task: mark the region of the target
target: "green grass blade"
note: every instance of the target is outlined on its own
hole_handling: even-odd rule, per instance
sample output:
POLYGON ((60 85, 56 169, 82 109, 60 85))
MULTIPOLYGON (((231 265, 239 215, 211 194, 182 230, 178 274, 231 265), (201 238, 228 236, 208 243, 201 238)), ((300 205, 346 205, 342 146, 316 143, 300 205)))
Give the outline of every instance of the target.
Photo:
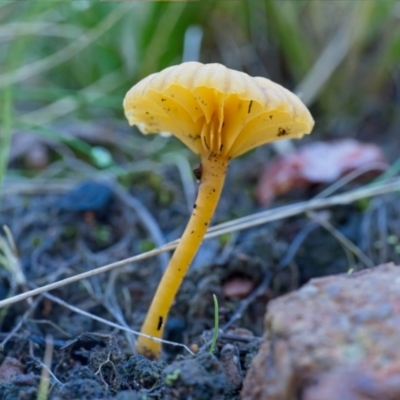
POLYGON ((217 298, 215 294, 213 294, 214 308, 214 328, 212 342, 209 351, 209 353, 213 354, 215 349, 218 337, 219 329, 219 309, 218 302, 217 298))

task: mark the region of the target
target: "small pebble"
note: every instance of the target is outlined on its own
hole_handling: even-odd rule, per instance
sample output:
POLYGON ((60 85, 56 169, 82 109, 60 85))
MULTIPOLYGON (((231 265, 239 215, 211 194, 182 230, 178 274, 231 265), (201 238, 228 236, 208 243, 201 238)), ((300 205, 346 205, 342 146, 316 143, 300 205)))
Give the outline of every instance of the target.
POLYGON ((225 282, 222 286, 223 293, 226 298, 238 298, 242 299, 247 297, 252 291, 254 287, 254 283, 250 279, 246 278, 234 277, 225 282))

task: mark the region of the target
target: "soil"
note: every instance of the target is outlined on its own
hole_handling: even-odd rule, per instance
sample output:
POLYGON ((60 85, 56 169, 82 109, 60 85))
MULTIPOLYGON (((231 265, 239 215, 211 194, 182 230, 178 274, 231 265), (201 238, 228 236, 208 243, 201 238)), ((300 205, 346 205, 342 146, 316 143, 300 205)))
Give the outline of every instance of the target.
MULTIPOLYGON (((276 221, 267 225, 205 241, 181 288, 167 324, 165 339, 187 345, 195 355, 180 347, 165 345, 162 361, 151 361, 134 353, 134 336, 104 324, 57 303, 46 295, 15 304, 1 311, 0 400, 36 399, 43 371, 46 348, 53 344, 48 398, 53 400, 114 399, 239 399, 243 380, 260 343, 266 305, 270 299, 297 288, 312 277, 319 277, 366 267, 346 251, 335 236, 304 215, 292 219, 276 221), (220 334, 213 355, 209 351, 214 325, 213 293, 218 300, 220 334)), ((190 214, 176 169, 166 166, 163 171, 134 173, 122 197, 118 186, 109 182, 70 182, 61 188, 52 183, 5 194, 1 206, 0 224, 10 228, 18 249, 20 265, 26 280, 17 282, 4 267, 0 271, 0 299, 140 253, 155 247, 155 242, 143 217, 127 199, 133 199, 147 209, 167 241, 178 238, 190 214)), ((73 306, 107 320, 139 330, 162 273, 165 257, 155 257, 56 290, 50 293, 73 306)), ((387 197, 323 211, 325 218, 341 233, 351 240, 377 264, 384 258, 400 262, 395 243, 375 245, 388 232, 398 236, 400 227, 392 224, 400 209, 398 199, 387 197)), ((254 193, 256 174, 266 153, 264 149, 253 157, 235 160, 232 164, 224 191, 213 224, 258 211, 254 193)), ((271 207, 311 198, 318 189, 313 188, 278 199, 271 207)))

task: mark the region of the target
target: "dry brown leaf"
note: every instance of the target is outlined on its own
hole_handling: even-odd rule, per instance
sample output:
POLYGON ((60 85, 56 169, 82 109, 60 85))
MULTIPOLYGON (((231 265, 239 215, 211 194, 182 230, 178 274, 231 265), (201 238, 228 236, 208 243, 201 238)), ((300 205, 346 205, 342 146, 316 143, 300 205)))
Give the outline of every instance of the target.
POLYGON ((379 162, 385 164, 385 158, 380 148, 373 144, 368 144, 359 142, 353 139, 343 139, 330 142, 315 142, 299 149, 292 153, 282 156, 276 158, 267 164, 262 175, 257 188, 257 199, 261 204, 266 205, 276 197, 292 189, 302 187, 306 187, 311 184, 320 183, 331 183, 335 181, 345 174, 366 165, 379 162))

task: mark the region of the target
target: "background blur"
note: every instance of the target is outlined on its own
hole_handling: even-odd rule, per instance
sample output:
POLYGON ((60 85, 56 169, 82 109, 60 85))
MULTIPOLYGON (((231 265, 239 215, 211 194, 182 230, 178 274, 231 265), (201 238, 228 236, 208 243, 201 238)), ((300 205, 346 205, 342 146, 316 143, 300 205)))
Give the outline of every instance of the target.
POLYGON ((253 75, 268 77, 295 91, 311 109, 316 121, 315 133, 306 140, 352 137, 364 141, 379 143, 391 162, 395 161, 400 147, 400 115, 397 111, 400 100, 400 3, 383 1, 235 1, 106 3, 76 0, 72 2, 0 2, 0 89, 1 95, 0 178, 4 175, 8 155, 10 168, 7 173, 7 180, 25 177, 66 177, 72 170, 76 178, 85 166, 122 178, 133 168, 147 168, 150 162, 168 161, 174 152, 191 161, 191 156, 176 140, 157 137, 143 137, 127 124, 123 116, 121 102, 127 90, 141 78, 165 67, 185 61, 218 62, 253 75), (11 133, 15 133, 9 152, 11 133))

